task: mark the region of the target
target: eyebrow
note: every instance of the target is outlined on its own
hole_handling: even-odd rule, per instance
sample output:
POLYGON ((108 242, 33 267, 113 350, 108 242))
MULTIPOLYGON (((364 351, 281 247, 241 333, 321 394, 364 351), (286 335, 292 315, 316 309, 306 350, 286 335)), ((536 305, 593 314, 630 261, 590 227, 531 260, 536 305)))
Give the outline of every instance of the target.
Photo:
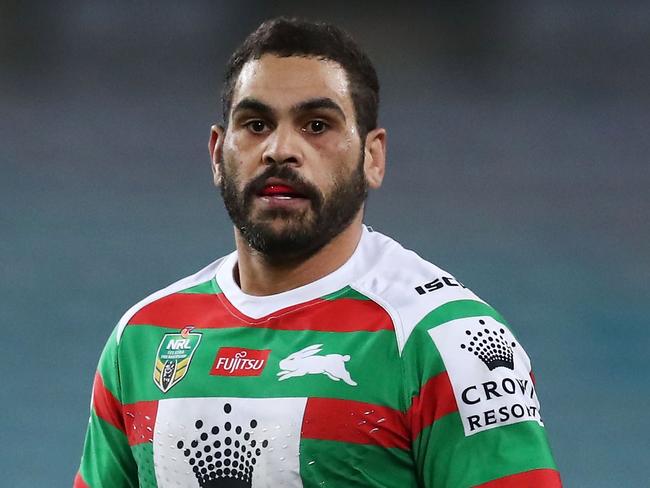
MULTIPOLYGON (((298 103, 291 107, 291 112, 297 113, 320 109, 327 109, 336 111, 345 122, 346 118, 342 109, 335 101, 328 97, 320 97, 306 100, 298 103)), ((232 111, 233 114, 239 111, 248 110, 259 113, 266 116, 272 116, 275 112, 272 107, 257 99, 250 97, 246 97, 236 104, 232 111)))
POLYGON ((293 106, 291 109, 292 112, 301 112, 314 110, 319 109, 327 109, 336 111, 343 119, 345 122, 346 118, 342 109, 335 101, 328 97, 320 97, 318 98, 309 99, 293 106))
POLYGON ((246 97, 240 101, 235 106, 232 111, 233 114, 239 111, 248 110, 260 113, 264 115, 269 116, 273 114, 274 110, 268 105, 255 98, 246 97))

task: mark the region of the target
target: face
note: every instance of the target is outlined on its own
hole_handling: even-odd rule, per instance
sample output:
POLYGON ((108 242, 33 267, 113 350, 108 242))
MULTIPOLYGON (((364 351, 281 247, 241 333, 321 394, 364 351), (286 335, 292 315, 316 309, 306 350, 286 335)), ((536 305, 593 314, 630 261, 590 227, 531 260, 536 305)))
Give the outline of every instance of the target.
POLYGON ((337 63, 313 58, 265 56, 245 64, 236 84, 227 130, 213 133, 212 149, 216 180, 220 186, 226 208, 238 231, 252 248, 275 260, 303 259, 315 253, 345 229, 361 214, 369 183, 374 186, 374 174, 368 179, 368 172, 372 173, 372 153, 359 136, 345 71, 337 63))

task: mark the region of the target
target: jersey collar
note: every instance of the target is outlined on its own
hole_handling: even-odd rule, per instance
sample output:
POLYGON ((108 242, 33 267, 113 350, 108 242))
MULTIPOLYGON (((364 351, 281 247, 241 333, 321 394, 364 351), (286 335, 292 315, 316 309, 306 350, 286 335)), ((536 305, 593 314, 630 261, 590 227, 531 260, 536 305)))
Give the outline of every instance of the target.
POLYGON ((354 280, 364 275, 372 266, 373 246, 373 232, 364 225, 361 238, 353 254, 341 267, 329 274, 315 281, 297 288, 280 293, 266 296, 255 296, 244 293, 235 281, 233 271, 237 262, 237 252, 235 251, 226 257, 218 268, 216 274, 217 284, 229 302, 242 313, 254 319, 260 318, 279 310, 294 306, 335 292, 350 284, 354 280))

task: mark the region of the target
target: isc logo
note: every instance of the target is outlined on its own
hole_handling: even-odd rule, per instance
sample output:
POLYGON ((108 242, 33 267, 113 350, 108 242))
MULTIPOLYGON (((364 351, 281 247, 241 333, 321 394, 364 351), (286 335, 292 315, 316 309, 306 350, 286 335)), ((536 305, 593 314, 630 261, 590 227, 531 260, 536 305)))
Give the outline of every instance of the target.
POLYGON ((167 350, 188 350, 192 348, 190 343, 190 339, 171 339, 168 343, 166 347, 167 350))
POLYGON ((455 287, 460 286, 465 289, 465 287, 463 284, 457 281, 453 278, 448 276, 443 276, 423 285, 415 287, 415 291, 421 295, 432 292, 441 288, 445 286, 455 287))

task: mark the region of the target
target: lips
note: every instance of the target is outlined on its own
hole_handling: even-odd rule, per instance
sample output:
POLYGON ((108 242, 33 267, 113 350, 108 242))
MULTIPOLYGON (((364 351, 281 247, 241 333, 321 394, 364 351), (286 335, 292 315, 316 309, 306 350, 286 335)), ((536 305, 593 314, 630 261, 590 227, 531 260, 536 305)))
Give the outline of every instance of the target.
POLYGON ((285 182, 275 181, 270 181, 273 179, 269 179, 261 190, 257 195, 264 197, 268 197, 281 199, 300 198, 307 198, 300 190, 285 182))

